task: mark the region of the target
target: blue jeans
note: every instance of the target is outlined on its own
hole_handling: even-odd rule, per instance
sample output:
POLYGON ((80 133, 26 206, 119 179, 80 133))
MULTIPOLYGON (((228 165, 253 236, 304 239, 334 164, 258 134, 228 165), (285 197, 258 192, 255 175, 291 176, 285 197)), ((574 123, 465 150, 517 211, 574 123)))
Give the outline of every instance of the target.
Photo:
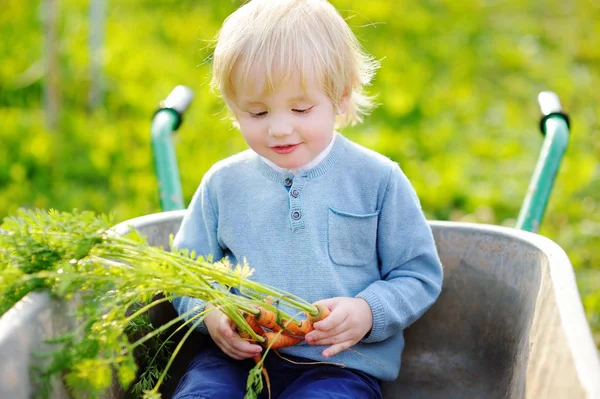
MULTIPOLYGON (((273 399, 319 399, 323 398, 340 399, 383 399, 378 380, 360 371, 324 364, 293 364, 270 352, 265 361, 265 366, 269 374, 273 399)), ((172 399, 241 399, 245 396, 248 372, 256 364, 251 359, 240 361, 230 358, 213 344, 204 349, 192 360, 186 373, 181 379, 172 399)), ((258 398, 268 398, 266 383, 258 398)), ((285 357, 296 362, 310 362, 308 360, 290 356, 285 357)))

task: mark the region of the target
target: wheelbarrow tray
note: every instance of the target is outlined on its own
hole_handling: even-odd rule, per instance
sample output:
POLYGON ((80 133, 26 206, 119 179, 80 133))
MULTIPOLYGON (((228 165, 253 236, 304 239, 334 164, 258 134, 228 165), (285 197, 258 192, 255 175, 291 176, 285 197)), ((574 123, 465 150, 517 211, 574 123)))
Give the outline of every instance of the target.
MULTIPOLYGON (((559 246, 543 236, 514 229, 488 225, 448 222, 430 222, 445 272, 444 286, 440 298, 425 315, 405 331, 406 343, 399 379, 382 383, 384 398, 600 398, 600 361, 582 306, 569 259, 559 246)), ((44 339, 63 333, 72 322, 66 315, 65 305, 51 300, 46 293, 33 293, 26 297, 0 319, 0 397, 16 399, 34 397, 37 387, 30 379, 28 371, 34 360, 32 353, 45 349, 44 339)), ((122 233, 132 226, 146 236, 150 244, 168 248, 169 236, 177 231, 185 211, 172 211, 137 218, 120 224, 115 228, 122 233)), ((163 392, 166 399, 170 396, 194 351, 185 349, 175 361, 172 376, 163 392)), ((160 324, 172 317, 174 310, 167 302, 150 316, 160 324)), ((54 398, 69 398, 57 380, 54 398)), ((116 390, 107 394, 107 398, 117 398, 122 395, 116 390)))

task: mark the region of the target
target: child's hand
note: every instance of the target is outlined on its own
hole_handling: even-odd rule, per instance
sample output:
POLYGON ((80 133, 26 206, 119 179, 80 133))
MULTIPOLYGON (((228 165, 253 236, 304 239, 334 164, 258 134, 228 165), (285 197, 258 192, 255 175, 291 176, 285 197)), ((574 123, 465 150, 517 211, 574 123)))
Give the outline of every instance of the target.
POLYGON ((369 305, 364 299, 359 298, 337 297, 316 302, 328 307, 331 311, 330 315, 323 320, 314 324, 314 330, 306 335, 305 339, 308 344, 313 345, 331 345, 322 352, 322 355, 327 358, 337 354, 342 351, 347 349, 359 342, 371 330, 373 323, 373 317, 371 309, 369 305))
MULTIPOLYGON (((222 351, 233 359, 240 360, 250 358, 261 353, 262 349, 259 345, 253 344, 240 338, 236 330, 235 324, 224 314, 219 309, 214 309, 207 313, 204 322, 213 340, 222 351)), ((212 306, 207 303, 207 309, 212 306)))

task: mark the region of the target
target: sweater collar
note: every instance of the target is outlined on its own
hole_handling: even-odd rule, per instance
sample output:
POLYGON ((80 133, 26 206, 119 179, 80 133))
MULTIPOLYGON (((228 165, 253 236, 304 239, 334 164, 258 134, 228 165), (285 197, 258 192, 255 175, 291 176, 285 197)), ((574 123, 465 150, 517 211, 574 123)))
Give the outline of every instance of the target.
POLYGON ((255 160, 259 171, 266 177, 275 182, 283 182, 287 178, 301 177, 311 179, 323 175, 331 169, 344 151, 347 144, 347 140, 341 133, 336 133, 335 137, 330 145, 324 152, 324 159, 320 159, 315 162, 312 161, 307 165, 299 170, 294 174, 292 171, 277 167, 276 169, 266 163, 264 159, 256 154, 255 160))

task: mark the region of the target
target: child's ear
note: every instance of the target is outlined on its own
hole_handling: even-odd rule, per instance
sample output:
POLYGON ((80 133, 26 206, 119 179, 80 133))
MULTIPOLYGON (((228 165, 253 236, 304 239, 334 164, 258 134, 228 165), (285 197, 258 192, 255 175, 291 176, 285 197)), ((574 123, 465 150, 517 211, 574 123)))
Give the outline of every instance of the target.
POLYGON ((348 92, 345 92, 345 93, 341 98, 338 104, 336 111, 337 115, 342 115, 346 114, 349 110, 350 104, 350 95, 346 94, 348 92))

